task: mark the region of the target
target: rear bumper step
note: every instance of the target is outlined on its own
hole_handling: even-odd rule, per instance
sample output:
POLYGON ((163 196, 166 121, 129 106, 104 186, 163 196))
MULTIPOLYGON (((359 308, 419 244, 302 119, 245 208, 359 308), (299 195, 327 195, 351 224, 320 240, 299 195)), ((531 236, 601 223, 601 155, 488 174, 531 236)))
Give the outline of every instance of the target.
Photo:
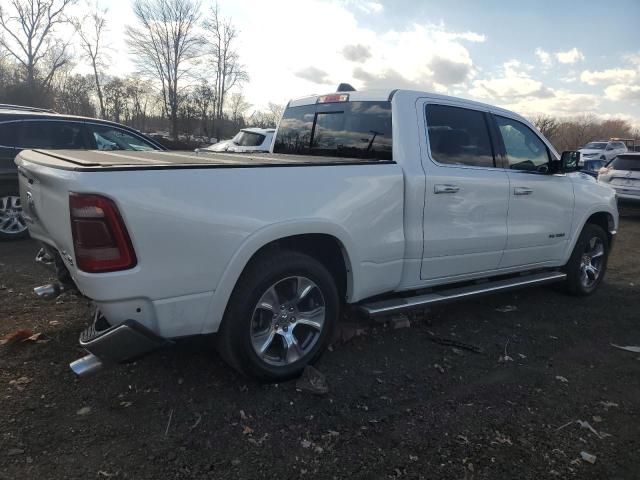
POLYGON ((381 316, 430 305, 455 301, 470 297, 500 292, 523 287, 563 281, 567 274, 557 271, 536 273, 464 286, 451 288, 409 297, 399 297, 362 303, 355 308, 369 317, 381 316))
POLYGON ((81 334, 79 343, 90 354, 71 363, 70 367, 78 376, 87 376, 98 371, 105 365, 119 363, 131 360, 157 349, 170 342, 166 339, 161 337, 134 320, 127 320, 120 324, 99 330, 100 317, 98 312, 94 323, 81 334))

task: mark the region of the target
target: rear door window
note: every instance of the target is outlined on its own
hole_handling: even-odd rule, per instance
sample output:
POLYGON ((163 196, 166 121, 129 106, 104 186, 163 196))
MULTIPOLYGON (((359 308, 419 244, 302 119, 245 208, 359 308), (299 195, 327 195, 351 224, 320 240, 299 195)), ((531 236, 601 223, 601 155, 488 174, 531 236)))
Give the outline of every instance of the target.
POLYGON ((232 143, 239 146, 252 147, 260 146, 264 142, 265 136, 258 133, 245 131, 241 131, 232 139, 232 143))
POLYGON ((85 139, 83 123, 77 122, 29 120, 18 123, 16 134, 16 147, 25 149, 30 148, 55 149, 86 149, 88 145, 85 139))
POLYGON ((544 173, 548 172, 550 159, 548 150, 544 142, 527 126, 521 122, 501 116, 495 115, 496 122, 498 126, 504 145, 510 169, 544 173))
POLYGON ((640 155, 636 156, 618 156, 607 165, 616 170, 636 171, 640 171, 640 155))
POLYGON ((95 141, 95 146, 91 147, 98 150, 105 150, 109 151, 116 150, 145 151, 156 150, 154 146, 138 136, 118 128, 106 125, 88 124, 92 139, 95 141))
POLYGON ((442 105, 428 104, 426 108, 426 113, 430 150, 432 159, 441 164, 483 167, 495 167, 495 162, 488 127, 484 112, 464 108, 442 105))
POLYGON ((280 122, 274 146, 274 153, 327 156, 368 160, 392 160, 392 119, 390 102, 356 101, 307 105, 287 108, 280 122))

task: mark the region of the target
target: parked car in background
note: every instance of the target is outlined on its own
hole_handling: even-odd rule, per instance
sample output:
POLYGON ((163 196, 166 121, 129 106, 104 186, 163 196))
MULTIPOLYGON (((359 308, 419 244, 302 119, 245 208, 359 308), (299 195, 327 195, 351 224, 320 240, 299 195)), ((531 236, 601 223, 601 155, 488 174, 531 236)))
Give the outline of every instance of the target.
POLYGON ((604 160, 608 162, 620 154, 628 151, 627 147, 623 141, 617 140, 604 140, 600 141, 594 141, 590 142, 578 150, 581 152, 581 165, 586 160, 597 159, 604 160))
POLYGON ((33 199, 28 208, 30 235, 46 244, 63 262, 81 292, 98 306, 94 324, 80 336, 80 344, 90 353, 71 365, 76 374, 86 375, 105 365, 137 357, 177 337, 213 333, 222 358, 242 373, 274 382, 297 375, 326 348, 343 309, 351 308, 373 317, 487 293, 562 281, 569 292, 579 296, 593 294, 604 278, 610 246, 619 223, 614 191, 576 171, 580 152, 558 153, 530 122, 511 111, 463 99, 407 90, 342 91, 292 100, 284 111, 270 155, 135 152, 121 153, 24 151, 18 158, 22 199, 33 199))
POLYGON ((251 128, 241 129, 231 140, 224 140, 208 147, 198 150, 204 152, 231 152, 235 153, 264 152, 268 152, 270 149, 275 129, 251 128))
POLYGON ((599 171, 598 181, 604 184, 607 184, 615 190, 619 199, 627 200, 640 201, 640 152, 628 153, 620 154, 599 171))
POLYGON ((27 226, 22 214, 22 208, 18 188, 18 171, 14 162, 16 156, 22 149, 87 149, 108 151, 125 150, 137 151, 154 150, 166 150, 159 143, 131 128, 112 122, 91 118, 63 115, 50 110, 11 105, 0 105, 0 240, 11 240, 23 238, 28 236, 27 226))

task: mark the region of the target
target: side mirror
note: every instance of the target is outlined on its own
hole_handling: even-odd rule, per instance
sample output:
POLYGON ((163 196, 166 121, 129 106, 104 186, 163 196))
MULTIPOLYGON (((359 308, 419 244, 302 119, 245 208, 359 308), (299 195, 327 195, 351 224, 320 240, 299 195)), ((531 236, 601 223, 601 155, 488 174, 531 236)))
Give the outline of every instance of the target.
POLYGON ((581 156, 581 152, 577 151, 564 151, 561 156, 560 165, 561 170, 559 171, 564 173, 577 171, 580 170, 579 164, 581 156))

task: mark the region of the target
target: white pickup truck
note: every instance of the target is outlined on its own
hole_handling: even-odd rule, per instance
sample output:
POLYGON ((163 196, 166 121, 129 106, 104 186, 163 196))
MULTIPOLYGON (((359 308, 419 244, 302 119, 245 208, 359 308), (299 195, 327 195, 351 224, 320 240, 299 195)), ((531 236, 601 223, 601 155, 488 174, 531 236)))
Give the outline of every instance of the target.
POLYGON ((90 354, 70 365, 78 375, 93 372, 103 364, 128 360, 180 337, 210 333, 223 358, 241 372, 267 381, 295 376, 321 353, 345 307, 373 317, 489 292, 552 282, 564 282, 569 293, 590 295, 602 281, 619 219, 614 190, 577 171, 579 154, 570 151, 560 157, 550 143, 524 118, 506 110, 466 100, 415 91, 352 91, 295 99, 287 105, 269 153, 256 155, 155 152, 24 151, 17 157, 22 201, 31 236, 43 242, 61 270, 67 270, 80 292, 95 302, 97 309, 93 325, 82 334, 79 342, 90 354))

